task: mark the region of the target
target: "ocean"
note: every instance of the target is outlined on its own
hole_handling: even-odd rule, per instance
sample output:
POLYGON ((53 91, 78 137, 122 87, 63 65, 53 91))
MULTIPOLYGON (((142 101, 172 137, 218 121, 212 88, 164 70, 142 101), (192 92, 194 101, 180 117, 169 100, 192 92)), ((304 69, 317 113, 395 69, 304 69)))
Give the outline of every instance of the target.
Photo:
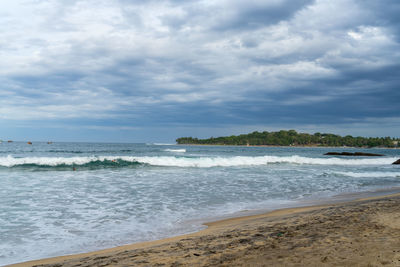
POLYGON ((0 265, 42 258, 97 250, 125 244, 162 238, 197 231, 204 228, 202 222, 287 207, 294 207, 360 193, 371 194, 377 191, 393 190, 400 186, 400 166, 390 164, 400 158, 400 149, 309 148, 285 147, 188 146, 169 144, 44 143, 34 142, 31 146, 23 142, 4 143, 0 144, 0 265), (361 157, 323 156, 328 151, 356 151, 385 154, 385 157, 361 157))

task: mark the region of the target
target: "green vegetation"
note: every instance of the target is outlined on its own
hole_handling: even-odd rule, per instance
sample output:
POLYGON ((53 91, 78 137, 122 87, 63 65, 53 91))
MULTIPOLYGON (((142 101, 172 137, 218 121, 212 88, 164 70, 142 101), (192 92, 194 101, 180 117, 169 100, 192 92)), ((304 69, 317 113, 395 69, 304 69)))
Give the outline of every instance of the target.
POLYGON ((362 137, 355 137, 348 135, 344 137, 338 135, 326 133, 321 134, 321 133, 310 134, 306 133, 298 133, 294 130, 285 131, 284 129, 278 132, 256 132, 258 131, 248 134, 243 134, 238 136, 218 137, 216 138, 212 137, 208 139, 201 139, 189 137, 184 137, 176 139, 177 144, 193 144, 216 145, 266 145, 289 146, 338 146, 361 147, 398 147, 400 143, 400 139, 397 139, 389 137, 368 137, 370 138, 362 137))

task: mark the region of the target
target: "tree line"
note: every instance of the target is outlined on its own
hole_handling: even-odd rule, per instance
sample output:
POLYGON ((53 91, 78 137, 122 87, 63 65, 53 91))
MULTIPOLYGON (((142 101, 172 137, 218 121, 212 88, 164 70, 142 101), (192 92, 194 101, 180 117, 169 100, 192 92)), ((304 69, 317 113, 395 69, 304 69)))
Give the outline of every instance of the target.
POLYGON ((213 137, 206 139, 201 139, 190 137, 183 137, 176 139, 177 144, 193 144, 216 145, 265 145, 288 146, 335 146, 362 147, 399 147, 400 139, 388 137, 354 137, 350 135, 342 137, 342 136, 329 133, 320 133, 318 132, 313 134, 303 133, 299 133, 294 130, 282 130, 275 132, 269 132, 265 131, 261 132, 256 131, 248 134, 243 134, 236 136, 235 135, 223 137, 213 137))

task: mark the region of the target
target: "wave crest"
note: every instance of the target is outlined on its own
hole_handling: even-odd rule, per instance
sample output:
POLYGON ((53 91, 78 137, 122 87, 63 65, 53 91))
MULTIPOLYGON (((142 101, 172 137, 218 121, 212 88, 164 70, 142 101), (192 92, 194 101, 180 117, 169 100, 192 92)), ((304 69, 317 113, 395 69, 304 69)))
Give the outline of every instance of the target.
POLYGON ((164 151, 168 152, 179 153, 185 153, 186 151, 186 149, 165 149, 164 151))
POLYGON ((17 158, 10 156, 4 157, 0 157, 0 166, 9 168, 16 167, 30 167, 34 166, 51 168, 52 167, 62 167, 81 166, 102 168, 111 167, 123 167, 144 164, 155 166, 178 167, 196 167, 200 168, 219 167, 250 166, 255 166, 284 163, 289 164, 329 165, 387 165, 392 163, 397 158, 382 158, 354 159, 332 158, 314 158, 298 156, 264 156, 252 157, 246 156, 224 157, 205 157, 161 156, 146 156, 142 157, 128 156, 97 156, 75 157, 33 157, 17 158))
POLYGON ((366 173, 348 172, 335 172, 335 174, 337 174, 354 178, 390 178, 388 177, 395 178, 400 177, 400 172, 370 172, 366 173))

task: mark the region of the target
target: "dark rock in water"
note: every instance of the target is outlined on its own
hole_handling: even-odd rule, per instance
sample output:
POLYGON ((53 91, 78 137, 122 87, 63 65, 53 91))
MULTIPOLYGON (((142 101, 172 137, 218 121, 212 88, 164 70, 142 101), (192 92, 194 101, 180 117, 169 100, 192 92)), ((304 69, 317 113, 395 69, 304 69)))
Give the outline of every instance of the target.
POLYGON ((383 156, 385 155, 379 154, 370 153, 358 152, 353 153, 349 152, 329 152, 324 154, 325 155, 330 155, 347 156, 383 156))
POLYGON ((392 163, 393 164, 400 164, 400 159, 398 159, 398 160, 392 163))

